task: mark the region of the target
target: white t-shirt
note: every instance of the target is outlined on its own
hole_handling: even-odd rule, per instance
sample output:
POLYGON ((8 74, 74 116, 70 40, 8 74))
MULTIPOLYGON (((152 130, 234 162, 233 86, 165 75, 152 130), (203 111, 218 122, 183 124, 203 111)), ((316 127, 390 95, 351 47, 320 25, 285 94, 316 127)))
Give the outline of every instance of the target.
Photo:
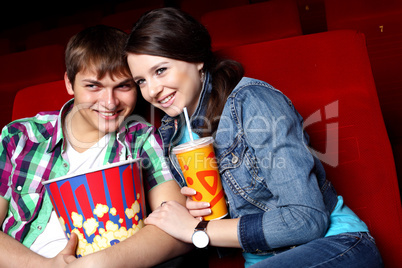
MULTIPOLYGON (((54 258, 59 252, 65 248, 68 240, 62 228, 54 210, 53 210, 48 223, 42 234, 40 234, 31 246, 30 249, 38 254, 48 258, 54 258)), ((106 155, 107 145, 110 138, 110 134, 107 134, 94 145, 92 147, 81 153, 77 152, 71 145, 67 139, 67 146, 66 151, 70 166, 68 174, 77 173, 96 167, 102 166, 106 155)))

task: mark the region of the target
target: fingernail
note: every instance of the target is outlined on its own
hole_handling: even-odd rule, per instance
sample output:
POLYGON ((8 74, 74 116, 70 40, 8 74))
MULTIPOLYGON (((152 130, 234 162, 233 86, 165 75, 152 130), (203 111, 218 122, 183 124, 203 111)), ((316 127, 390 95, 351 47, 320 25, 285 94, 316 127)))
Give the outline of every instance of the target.
POLYGON ((210 204, 205 202, 203 203, 203 207, 207 208, 210 207, 210 204))

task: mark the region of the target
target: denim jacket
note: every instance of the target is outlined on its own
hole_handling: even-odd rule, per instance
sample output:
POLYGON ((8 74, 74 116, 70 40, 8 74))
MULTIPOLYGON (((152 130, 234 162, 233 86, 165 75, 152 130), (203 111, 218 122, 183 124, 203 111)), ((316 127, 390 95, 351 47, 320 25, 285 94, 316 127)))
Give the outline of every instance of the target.
MULTIPOLYGON (((280 248, 285 248, 305 243, 314 239, 324 236, 329 224, 329 217, 337 202, 337 195, 332 185, 326 178, 322 164, 308 149, 309 139, 303 128, 303 120, 288 98, 279 91, 263 81, 244 77, 234 89, 228 98, 222 113, 216 134, 214 146, 224 189, 226 194, 231 218, 240 218, 238 229, 239 241, 244 251, 261 254, 280 248)), ((184 186, 186 182, 179 171, 179 166, 171 152, 177 138, 178 130, 185 120, 179 116, 174 118, 165 115, 159 130, 165 145, 165 156, 169 157, 172 171, 180 185, 184 186)), ((197 108, 190 120, 194 132, 201 134, 199 127, 202 123, 211 89, 210 76, 207 75, 197 108)))

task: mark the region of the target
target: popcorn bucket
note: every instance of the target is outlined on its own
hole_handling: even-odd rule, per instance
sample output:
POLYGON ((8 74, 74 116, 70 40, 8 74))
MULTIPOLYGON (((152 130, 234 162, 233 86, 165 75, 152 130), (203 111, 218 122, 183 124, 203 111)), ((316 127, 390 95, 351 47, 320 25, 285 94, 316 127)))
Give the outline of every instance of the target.
POLYGON ((120 242, 129 237, 143 227, 143 221, 145 214, 145 199, 141 172, 141 159, 134 159, 111 164, 79 174, 72 174, 43 182, 47 190, 62 227, 69 239, 74 231, 79 238, 76 254, 78 258, 106 248, 120 242))

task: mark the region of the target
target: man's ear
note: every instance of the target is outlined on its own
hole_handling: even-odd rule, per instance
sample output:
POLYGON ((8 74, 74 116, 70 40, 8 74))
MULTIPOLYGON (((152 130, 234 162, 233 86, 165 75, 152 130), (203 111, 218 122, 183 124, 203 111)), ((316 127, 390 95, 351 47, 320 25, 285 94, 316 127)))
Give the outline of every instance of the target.
POLYGON ((65 71, 64 78, 65 84, 67 91, 69 95, 74 95, 73 84, 72 86, 71 82, 68 77, 66 72, 65 71))

